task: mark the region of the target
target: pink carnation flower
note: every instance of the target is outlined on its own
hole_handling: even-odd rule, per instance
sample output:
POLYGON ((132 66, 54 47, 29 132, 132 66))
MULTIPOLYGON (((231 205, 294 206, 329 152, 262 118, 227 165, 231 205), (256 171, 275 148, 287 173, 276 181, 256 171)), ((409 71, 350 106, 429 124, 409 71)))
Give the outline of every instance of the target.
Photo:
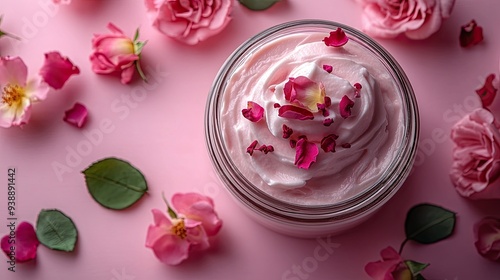
POLYGON ((147 11, 154 27, 165 35, 190 45, 194 45, 204 40, 221 32, 231 20, 230 13, 232 9, 233 0, 186 0, 182 1, 174 0, 145 0, 147 11))
POLYGON ((200 250, 206 249, 210 246, 209 237, 216 235, 220 230, 222 223, 214 209, 214 205, 211 198, 195 193, 189 193, 183 194, 177 193, 172 198, 172 205, 175 211, 169 207, 170 219, 161 211, 157 209, 153 209, 154 224, 149 226, 146 239, 146 247, 151 248, 159 260, 166 264, 172 265, 176 265, 188 258, 190 252, 195 249, 200 250))
POLYGON ((400 34, 404 34, 411 39, 424 39, 428 37, 439 30, 443 20, 449 17, 453 8, 455 0, 429 0, 425 1, 413 0, 403 0, 399 1, 387 0, 355 0, 363 6, 362 25, 362 29, 367 33, 375 37, 390 38, 394 38, 400 34))

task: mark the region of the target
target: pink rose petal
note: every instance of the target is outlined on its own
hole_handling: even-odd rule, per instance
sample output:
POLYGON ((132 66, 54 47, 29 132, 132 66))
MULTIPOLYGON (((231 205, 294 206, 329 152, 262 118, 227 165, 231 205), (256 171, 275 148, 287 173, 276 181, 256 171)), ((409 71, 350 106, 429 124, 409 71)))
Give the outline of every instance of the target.
POLYGON ((345 95, 344 95, 341 100, 339 104, 339 109, 341 117, 345 119, 351 116, 351 108, 354 106, 354 102, 345 95))
POLYGON ((322 83, 317 83, 304 76, 299 76, 295 78, 290 78, 285 84, 283 89, 284 91, 285 99, 291 103, 295 103, 303 107, 307 108, 311 111, 317 110, 317 104, 323 102, 325 97, 325 91, 324 87, 322 83))
POLYGON ((314 117, 313 113, 308 110, 307 109, 291 105, 284 105, 279 108, 279 110, 278 115, 281 117, 291 119, 306 120, 310 120, 314 119, 314 117))
POLYGON ((260 121, 263 117, 264 113, 264 109, 258 104, 254 102, 248 100, 247 104, 247 108, 242 110, 242 113, 244 117, 252 122, 256 122, 260 121))
POLYGON ((254 151, 255 150, 257 145, 258 145, 258 141, 256 140, 255 140, 247 147, 246 152, 252 156, 254 151))
POLYGON ((485 80, 484 85, 480 88, 476 90, 476 92, 480 98, 482 103, 482 106, 485 108, 489 107, 493 102, 495 98, 498 89, 494 87, 493 82, 495 79, 495 74, 489 74, 485 80))
POLYGON ((330 32, 329 37, 324 37, 323 41, 327 46, 338 47, 344 46, 348 41, 349 40, 347 36, 343 30, 339 27, 334 31, 330 32))
POLYGON ((282 136, 284 139, 288 139, 293 133, 293 130, 284 124, 283 123, 282 130, 282 136))
POLYGON ((58 89, 62 88, 70 76, 79 74, 80 72, 79 68, 72 63, 67 57, 63 57, 59 52, 50 52, 45 54, 45 60, 44 64, 40 70, 40 74, 45 82, 54 89, 58 89))
POLYGON ((461 28, 459 39, 460 45, 462 47, 470 47, 478 44, 483 41, 483 28, 480 26, 478 26, 475 20, 471 20, 470 22, 465 25, 464 24, 461 28))
POLYGON ((391 247, 387 247, 380 252, 383 261, 369 262, 365 267, 365 271, 372 279, 377 280, 402 280, 407 278, 400 276, 406 275, 411 277, 411 275, 408 268, 399 254, 391 247))
POLYGON ((475 246, 479 254, 484 257, 490 260, 500 262, 500 219, 491 217, 487 217, 478 222, 474 226, 475 246))
POLYGON ((217 234, 222 226, 222 220, 220 220, 217 214, 214 209, 214 205, 213 201, 210 197, 206 196, 196 193, 177 193, 172 196, 172 206, 176 209, 178 213, 183 215, 187 218, 191 220, 200 221, 202 225, 208 236, 213 236, 217 234))
POLYGON ((362 85, 360 83, 356 83, 352 86, 355 88, 355 93, 354 97, 356 98, 360 98, 360 90, 362 89, 362 85))
POLYGON ((322 66, 325 71, 329 73, 331 73, 333 71, 333 67, 330 65, 325 64, 325 65, 322 66))
POLYGON ((334 122, 332 118, 325 118, 323 121, 323 125, 328 127, 329 126, 334 122))
POLYGON ((37 238, 36 233, 33 227, 30 223, 26 222, 21 222, 17 227, 15 231, 15 239, 11 238, 10 234, 4 236, 1 240, 1 247, 4 252, 10 260, 11 247, 15 246, 15 256, 14 257, 16 262, 22 263, 36 258, 37 249, 39 242, 37 238), (15 241, 15 245, 13 243, 11 242, 15 241))
POLYGON ((274 152, 274 147, 271 145, 262 145, 262 146, 257 149, 265 154, 268 154, 270 152, 274 152))
POLYGON ((319 153, 319 150, 316 144, 309 142, 305 137, 301 137, 296 143, 295 150, 296 148, 295 163, 294 163, 298 168, 305 169, 309 169, 312 163, 316 162, 316 158, 319 153))
POLYGON ((85 106, 77 102, 72 108, 66 111, 65 110, 65 115, 63 119, 66 122, 79 128, 83 127, 86 122, 88 114, 88 112, 85 106))
POLYGON ((321 148, 322 148, 324 152, 335 152, 336 143, 336 139, 338 139, 338 136, 334 134, 330 134, 330 135, 324 137, 321 141, 321 148))

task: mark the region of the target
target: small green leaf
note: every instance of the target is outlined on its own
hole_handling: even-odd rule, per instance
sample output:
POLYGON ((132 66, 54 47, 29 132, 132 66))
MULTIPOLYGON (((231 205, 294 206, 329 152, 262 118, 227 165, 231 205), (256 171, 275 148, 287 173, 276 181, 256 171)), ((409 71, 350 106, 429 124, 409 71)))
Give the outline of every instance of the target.
POLYGON ((78 235, 77 230, 72 220, 62 212, 56 209, 51 209, 47 210, 42 210, 38 215, 36 227, 36 235, 41 244, 51 249, 69 252, 74 250, 78 235))
POLYGON ((275 4, 277 2, 281 0, 238 0, 240 3, 241 4, 251 10, 259 11, 261 10, 265 10, 269 8, 275 4))
POLYGON ((133 40, 134 42, 137 41, 140 35, 140 31, 138 27, 135 32, 133 40))
POLYGON ((405 263, 406 265, 409 269, 413 277, 418 277, 423 270, 429 266, 429 264, 422 263, 410 260, 406 260, 405 263))
POLYGON ((167 211, 169 214, 170 218, 175 219, 179 218, 178 217, 177 213, 171 208, 166 198, 165 197, 163 191, 162 194, 163 199, 167 206, 167 211))
POLYGON ((82 172, 85 176, 87 187, 89 192, 98 203, 107 208, 120 210, 128 207, 136 202, 147 192, 148 188, 147 183, 142 173, 137 169, 127 162, 116 158, 107 158, 93 164, 82 172))
POLYGON ((419 204, 410 209, 406 217, 405 226, 406 240, 412 240, 424 244, 429 244, 437 242, 448 237, 453 233, 456 219, 456 214, 453 212, 438 206, 429 204, 419 204))

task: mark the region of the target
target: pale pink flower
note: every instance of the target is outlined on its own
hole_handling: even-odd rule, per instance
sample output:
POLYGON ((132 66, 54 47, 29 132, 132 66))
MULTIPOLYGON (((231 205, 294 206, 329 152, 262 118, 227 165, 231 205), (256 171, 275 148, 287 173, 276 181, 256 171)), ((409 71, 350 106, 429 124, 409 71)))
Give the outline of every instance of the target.
POLYGON ((455 0, 402 0, 398 1, 388 0, 355 0, 363 6, 362 25, 362 29, 371 36, 386 38, 394 38, 400 34, 404 34, 411 39, 425 39, 440 29, 443 20, 449 17, 452 11, 455 0))
POLYGON ((455 144, 453 151, 453 162, 450 174, 451 179, 456 188, 457 192, 461 195, 473 199, 489 199, 500 198, 500 182, 497 180, 500 175, 500 133, 499 129, 495 124, 495 119, 491 112, 485 109, 479 108, 467 115, 453 126, 451 133, 451 138, 455 144))
POLYGON ((73 75, 79 74, 80 72, 79 68, 72 63, 67 57, 63 57, 59 52, 50 52, 45 54, 45 59, 44 64, 40 70, 40 74, 45 82, 51 87, 55 89, 59 89, 63 87, 67 80, 73 75))
POLYGON ((233 0, 145 0, 147 11, 154 27, 166 36, 173 38, 190 45, 196 44, 221 32, 231 20, 230 13, 232 9, 233 0))
POLYGON ((478 252, 480 254, 484 257, 491 260, 500 262, 500 219, 497 218, 487 217, 478 222, 474 225, 475 245, 478 252))
MULTIPOLYGON (((25 262, 36 258, 39 241, 36 235, 36 233, 33 227, 30 223, 26 222, 21 222, 14 232, 14 239, 10 233, 4 236, 1 240, 1 247, 4 252, 10 260, 14 260, 17 262, 25 262), (10 247, 15 247, 14 254, 13 254, 10 247)), ((8 227, 8 229, 13 230, 8 227)))
POLYGON ((28 123, 31 113, 32 104, 37 101, 45 99, 50 88, 44 82, 37 78, 28 80, 28 71, 27 67, 21 58, 17 57, 2 57, 0 60, 0 87, 1 91, 0 112, 0 126, 3 127, 19 126, 28 123))
POLYGON ((169 208, 170 219, 161 211, 157 209, 153 209, 154 224, 149 226, 146 239, 146 247, 151 248, 159 260, 166 264, 172 265, 176 265, 188 258, 189 254, 192 250, 202 250, 206 249, 210 246, 209 237, 216 235, 220 230, 222 223, 214 209, 214 205, 211 198, 195 193, 187 193, 185 194, 175 194, 172 198, 172 205, 174 209, 169 208))
POLYGON ((401 256, 397 253, 395 249, 391 247, 387 247, 380 252, 382 259, 381 261, 371 262, 366 265, 365 268, 366 273, 374 280, 397 280, 412 279, 411 273, 401 256))
POLYGON ((129 83, 131 80, 136 68, 143 79, 145 79, 144 75, 141 70, 139 61, 142 50, 146 42, 138 42, 138 29, 134 40, 128 37, 117 27, 113 23, 108 23, 108 29, 112 32, 109 34, 103 34, 95 35, 92 40, 93 52, 90 57, 93 71, 98 74, 112 74, 117 73, 121 75, 121 82, 125 84, 129 83))

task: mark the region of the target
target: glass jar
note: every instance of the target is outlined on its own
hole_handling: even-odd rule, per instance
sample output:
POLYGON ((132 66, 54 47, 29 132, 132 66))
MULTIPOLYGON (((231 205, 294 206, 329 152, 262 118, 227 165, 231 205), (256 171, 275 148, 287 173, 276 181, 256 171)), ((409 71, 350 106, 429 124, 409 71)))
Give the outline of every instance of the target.
MULTIPOLYGON (((417 148, 419 129, 418 109, 412 87, 402 68, 388 52, 371 38, 356 29, 339 23, 320 20, 298 20, 277 25, 261 32, 244 43, 231 54, 218 73, 208 97, 205 115, 206 144, 215 170, 229 192, 248 214, 262 224, 278 232, 292 236, 310 238, 340 233, 363 222, 390 199, 405 181, 412 167, 417 148), (293 143, 285 153, 296 153, 295 161, 281 157, 282 153, 275 148, 267 155, 257 149, 255 153, 252 157, 240 143, 251 143, 254 137, 261 137, 267 141, 289 141, 277 135, 276 140, 269 137, 272 128, 270 111, 275 109, 264 105, 266 112, 259 124, 243 119, 241 111, 247 107, 245 96, 254 86, 270 92, 260 94, 260 89, 256 90, 258 96, 272 96, 279 87, 278 82, 285 83, 291 76, 290 67, 303 67, 297 73, 307 72, 309 68, 319 66, 319 61, 328 61, 335 56, 333 73, 337 72, 341 76, 349 72, 362 72, 359 77, 368 81, 373 78, 376 82, 367 82, 363 88, 359 89, 360 99, 352 98, 355 102, 361 102, 361 108, 379 106, 372 113, 371 119, 378 119, 380 114, 384 115, 380 124, 382 129, 371 129, 374 134, 372 141, 378 141, 381 148, 373 148, 369 142, 362 148, 356 148, 356 142, 345 144, 337 143, 337 152, 328 155, 319 149, 317 160, 308 168, 293 170, 289 165, 297 164, 297 151, 293 149, 293 143), (341 155, 343 153, 363 154, 359 160, 355 159, 335 174, 327 175, 317 170, 322 168, 320 160, 341 155), (320 40, 341 27, 349 39, 345 47, 336 48, 327 46, 320 40), (306 178, 302 185, 284 187, 268 177, 287 178, 286 169, 306 178), (353 69, 365 66, 368 72, 342 69, 343 65, 352 65, 353 69), (348 183, 339 185, 337 178, 341 174, 347 178, 343 182, 351 182, 351 187, 343 189, 348 183), (272 158, 275 162, 259 167, 259 163, 272 158), (314 53, 317 49, 327 53, 316 59, 314 53), (317 178, 308 178, 308 173, 320 172, 317 178), (352 170, 362 170, 355 175, 348 173, 352 170), (241 123, 234 124, 236 118, 242 118, 241 123), (297 61, 283 63, 284 58, 297 61), (368 159, 362 157, 379 152, 368 159), (375 96, 385 95, 378 102, 375 96), (255 127, 263 127, 264 131, 257 131, 255 127), (385 140, 376 140, 382 134, 385 140), (298 66, 309 62, 314 65, 298 66), (235 87, 247 82, 243 88, 235 87), (362 96, 372 92, 374 96, 362 96), (367 162, 361 169, 362 162, 367 162)), ((349 124, 351 120, 339 119, 335 122, 349 124)), ((336 110, 338 102, 334 100, 331 111, 336 110)), ((277 111, 282 104, 275 103, 274 107, 277 111)), ((350 160, 348 155, 340 163, 350 160)), ((339 126, 344 134, 350 133, 339 126)), ((333 160, 332 169, 338 164, 333 160)))

